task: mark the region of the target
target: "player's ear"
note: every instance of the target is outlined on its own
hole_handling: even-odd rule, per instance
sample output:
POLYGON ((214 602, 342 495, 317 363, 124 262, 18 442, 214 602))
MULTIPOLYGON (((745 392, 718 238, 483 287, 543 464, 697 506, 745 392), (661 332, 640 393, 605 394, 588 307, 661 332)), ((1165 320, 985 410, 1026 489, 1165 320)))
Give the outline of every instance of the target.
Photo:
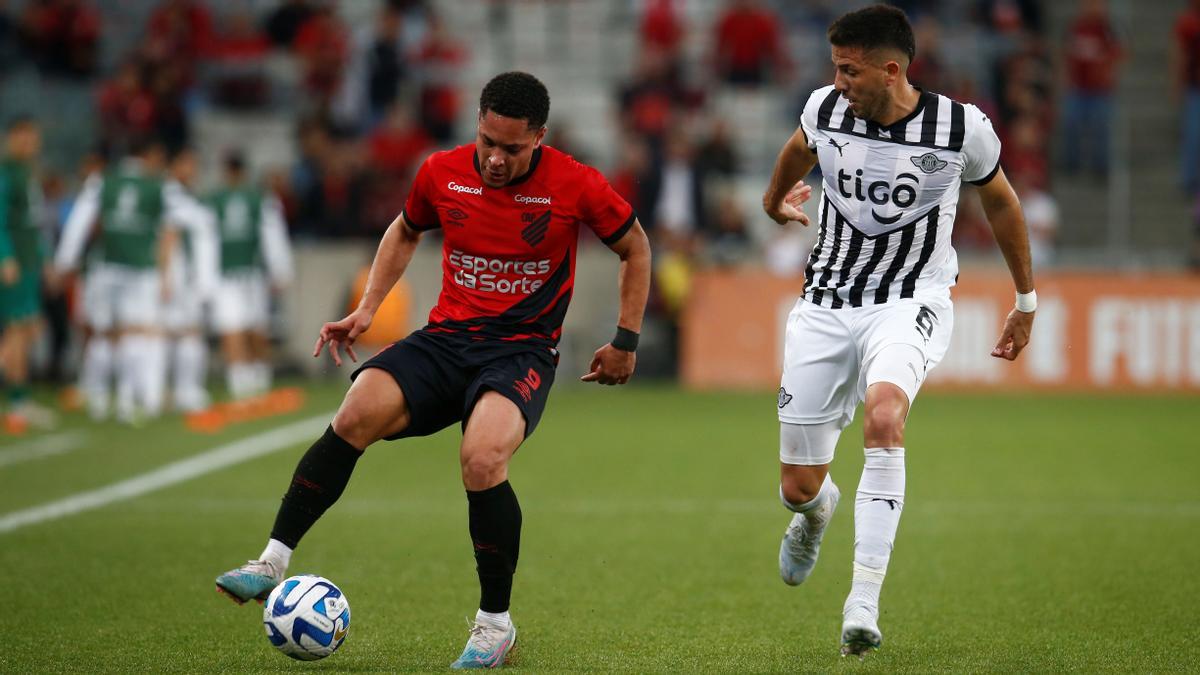
POLYGON ((889 85, 895 82, 904 69, 898 61, 894 60, 888 60, 884 65, 887 80, 889 85))
POLYGON ((535 136, 534 141, 534 147, 535 149, 541 146, 541 144, 547 132, 547 127, 543 126, 539 130, 535 136))

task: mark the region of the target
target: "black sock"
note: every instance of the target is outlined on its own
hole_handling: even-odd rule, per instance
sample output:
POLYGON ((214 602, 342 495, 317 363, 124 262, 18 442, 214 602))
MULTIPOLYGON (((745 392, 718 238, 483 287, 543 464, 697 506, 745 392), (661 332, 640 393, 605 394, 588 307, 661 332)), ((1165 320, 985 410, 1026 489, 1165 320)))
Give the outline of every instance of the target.
POLYGON ((481 590, 480 607, 484 612, 499 613, 509 610, 513 577, 517 565, 522 517, 518 501, 509 481, 505 481, 493 487, 482 491, 467 491, 469 506, 469 528, 473 544, 481 590))
POLYGON ((336 434, 330 425, 321 438, 316 441, 299 461, 288 489, 284 496, 270 536, 291 548, 295 548, 300 540, 311 527, 342 494, 350 478, 361 452, 336 434))

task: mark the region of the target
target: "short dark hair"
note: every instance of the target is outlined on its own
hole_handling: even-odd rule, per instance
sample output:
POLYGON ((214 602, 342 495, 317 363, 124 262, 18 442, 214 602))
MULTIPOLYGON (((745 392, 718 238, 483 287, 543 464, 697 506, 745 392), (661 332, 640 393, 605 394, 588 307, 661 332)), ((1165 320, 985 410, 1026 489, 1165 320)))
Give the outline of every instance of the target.
POLYGON ((911 63, 915 57, 916 49, 914 34, 910 23, 904 11, 896 7, 882 4, 876 4, 843 15, 832 23, 828 30, 828 39, 831 44, 838 47, 857 47, 868 51, 881 48, 895 49, 906 55, 911 63))
POLYGON ((224 155, 223 162, 225 170, 232 173, 240 173, 244 171, 246 164, 245 155, 239 150, 230 150, 224 155))
POLYGON ((526 120, 530 129, 539 129, 545 125, 548 118, 550 103, 549 94, 544 84, 535 77, 525 72, 511 71, 495 76, 485 85, 480 96, 479 111, 482 116, 489 111, 507 117, 526 120))

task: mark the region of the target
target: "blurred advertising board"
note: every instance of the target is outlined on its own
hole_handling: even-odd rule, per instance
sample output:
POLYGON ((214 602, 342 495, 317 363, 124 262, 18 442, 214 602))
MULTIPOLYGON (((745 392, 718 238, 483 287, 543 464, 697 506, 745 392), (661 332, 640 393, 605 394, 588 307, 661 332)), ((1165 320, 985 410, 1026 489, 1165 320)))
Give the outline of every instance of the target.
MULTIPOLYGON (((941 388, 973 388, 1200 392, 1200 276, 1152 274, 1134 276, 1072 273, 1037 275, 1039 305, 1031 344, 1014 363, 990 357, 1004 319, 1014 302, 1011 278, 995 272, 973 273, 967 270, 953 289, 955 324, 951 348, 931 375, 927 386, 941 388)), ((758 270, 697 273, 682 320, 680 372, 684 385, 695 389, 779 387, 785 320, 804 284, 801 278, 780 278, 758 270)))

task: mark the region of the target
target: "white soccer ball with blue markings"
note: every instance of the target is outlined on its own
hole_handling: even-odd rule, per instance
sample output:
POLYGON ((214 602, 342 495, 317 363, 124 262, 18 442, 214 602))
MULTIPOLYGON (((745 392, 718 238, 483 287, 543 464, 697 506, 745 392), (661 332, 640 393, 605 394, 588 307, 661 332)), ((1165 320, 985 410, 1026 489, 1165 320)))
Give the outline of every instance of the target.
POLYGON ((346 638, 350 623, 350 610, 347 599, 338 587, 323 577, 312 575, 298 575, 287 578, 272 591, 264 606, 264 623, 267 636, 271 644, 290 657, 306 661, 321 659, 335 652, 346 638))

